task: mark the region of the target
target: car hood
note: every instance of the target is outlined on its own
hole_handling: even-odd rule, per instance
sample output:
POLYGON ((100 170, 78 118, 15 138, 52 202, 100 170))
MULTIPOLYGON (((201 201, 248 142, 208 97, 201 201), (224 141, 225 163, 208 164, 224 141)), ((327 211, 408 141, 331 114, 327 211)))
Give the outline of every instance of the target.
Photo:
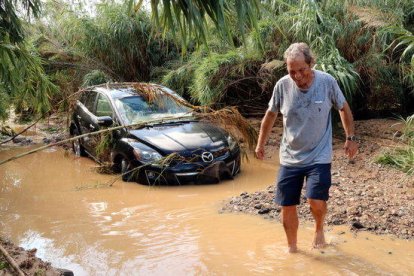
POLYGON ((227 144, 226 137, 226 132, 220 128, 210 124, 202 122, 178 122, 174 123, 169 123, 158 125, 150 126, 140 129, 130 131, 130 134, 137 139, 142 141, 149 145, 151 145, 163 153, 168 154, 172 152, 202 149, 206 149, 207 150, 220 147, 227 144))

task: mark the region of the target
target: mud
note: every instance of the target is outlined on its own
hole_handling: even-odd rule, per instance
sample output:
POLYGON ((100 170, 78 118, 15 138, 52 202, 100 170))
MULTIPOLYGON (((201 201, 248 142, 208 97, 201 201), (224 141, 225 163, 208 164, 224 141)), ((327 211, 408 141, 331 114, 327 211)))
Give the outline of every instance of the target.
MULTIPOLYGON (((27 275, 46 275, 50 276, 57 275, 62 275, 65 273, 63 271, 52 267, 49 262, 45 262, 39 258, 36 257, 36 249, 26 250, 13 244, 12 242, 6 240, 0 239, 0 245, 7 251, 10 256, 16 263, 21 271, 27 275)), ((10 265, 5 257, 0 252, 0 275, 18 275, 14 268, 10 265)))

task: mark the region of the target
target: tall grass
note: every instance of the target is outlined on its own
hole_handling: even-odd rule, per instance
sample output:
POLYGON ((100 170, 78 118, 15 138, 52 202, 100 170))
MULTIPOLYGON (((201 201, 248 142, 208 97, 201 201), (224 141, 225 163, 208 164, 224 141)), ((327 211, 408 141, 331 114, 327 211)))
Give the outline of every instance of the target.
POLYGON ((400 121, 402 125, 402 132, 399 139, 403 145, 396 149, 391 151, 386 152, 381 155, 377 158, 377 162, 383 164, 395 166, 410 175, 414 174, 414 114, 405 119, 401 117, 400 121))
POLYGON ((389 26, 382 31, 388 35, 393 35, 394 39, 390 44, 390 47, 393 47, 392 51, 398 53, 396 54, 401 57, 399 59, 400 63, 400 68, 403 76, 403 80, 407 82, 411 87, 414 87, 414 37, 413 33, 407 30, 401 26, 389 26))
POLYGON ((194 73, 196 68, 200 61, 192 59, 184 63, 177 63, 174 67, 174 69, 167 71, 165 75, 161 78, 160 82, 164 84, 164 85, 173 89, 178 93, 186 98, 190 98, 191 96, 189 92, 189 86, 190 88, 194 79, 194 73))
POLYGON ((252 64, 258 58, 253 55, 249 55, 241 51, 235 50, 222 54, 212 53, 200 62, 199 66, 194 70, 194 79, 190 88, 191 96, 203 105, 211 105, 221 100, 224 96, 231 83, 240 79, 242 79, 249 64, 252 64))
POLYGON ((311 45, 318 51, 319 57, 316 64, 316 68, 328 73, 335 77, 343 91, 346 98, 351 105, 353 100, 353 96, 358 90, 358 86, 360 79, 359 73, 355 70, 354 65, 349 62, 340 54, 339 50, 335 47, 333 42, 329 43, 331 39, 327 36, 316 39, 311 45))

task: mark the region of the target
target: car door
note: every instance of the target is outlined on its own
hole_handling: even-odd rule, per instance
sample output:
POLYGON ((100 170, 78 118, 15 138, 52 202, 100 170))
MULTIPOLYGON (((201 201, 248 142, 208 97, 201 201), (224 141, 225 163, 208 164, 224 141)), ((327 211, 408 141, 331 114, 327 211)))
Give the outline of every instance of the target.
MULTIPOLYGON (((108 97, 104 94, 97 92, 95 107, 92 112, 92 119, 90 122, 89 126, 91 130, 96 131, 100 130, 107 127, 100 124, 101 118, 106 117, 110 117, 114 123, 115 122, 114 113, 111 103, 108 97)), ((98 156, 98 151, 99 145, 102 141, 101 140, 102 135, 97 135, 90 138, 89 141, 90 153, 95 156, 98 156)))
MULTIPOLYGON (((94 113, 97 94, 97 92, 93 91, 85 91, 77 105, 76 118, 78 122, 80 130, 80 134, 87 134, 91 132, 96 131, 95 117, 94 113)), ((88 153, 93 154, 93 145, 91 136, 87 136, 82 139, 82 144, 85 149, 88 153)))

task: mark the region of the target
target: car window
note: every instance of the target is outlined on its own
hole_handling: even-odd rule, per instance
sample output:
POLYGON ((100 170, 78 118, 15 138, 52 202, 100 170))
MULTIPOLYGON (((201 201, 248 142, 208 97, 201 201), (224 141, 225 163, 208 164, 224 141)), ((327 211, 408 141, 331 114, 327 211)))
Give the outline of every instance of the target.
POLYGON ((113 118, 113 113, 111 105, 109 99, 105 96, 101 94, 98 94, 97 104, 96 109, 95 115, 99 117, 102 116, 109 116, 113 118))
POLYGON ((165 117, 180 116, 190 113, 192 110, 176 101, 172 97, 165 95, 160 95, 151 101, 148 100, 142 96, 138 95, 136 96, 132 96, 116 99, 115 104, 123 121, 127 124, 131 124, 138 123, 144 121, 150 121, 156 119, 161 119, 165 117))
POLYGON ((92 91, 89 91, 85 100, 83 103, 88 110, 93 113, 94 113, 94 107, 96 96, 96 92, 92 91))

